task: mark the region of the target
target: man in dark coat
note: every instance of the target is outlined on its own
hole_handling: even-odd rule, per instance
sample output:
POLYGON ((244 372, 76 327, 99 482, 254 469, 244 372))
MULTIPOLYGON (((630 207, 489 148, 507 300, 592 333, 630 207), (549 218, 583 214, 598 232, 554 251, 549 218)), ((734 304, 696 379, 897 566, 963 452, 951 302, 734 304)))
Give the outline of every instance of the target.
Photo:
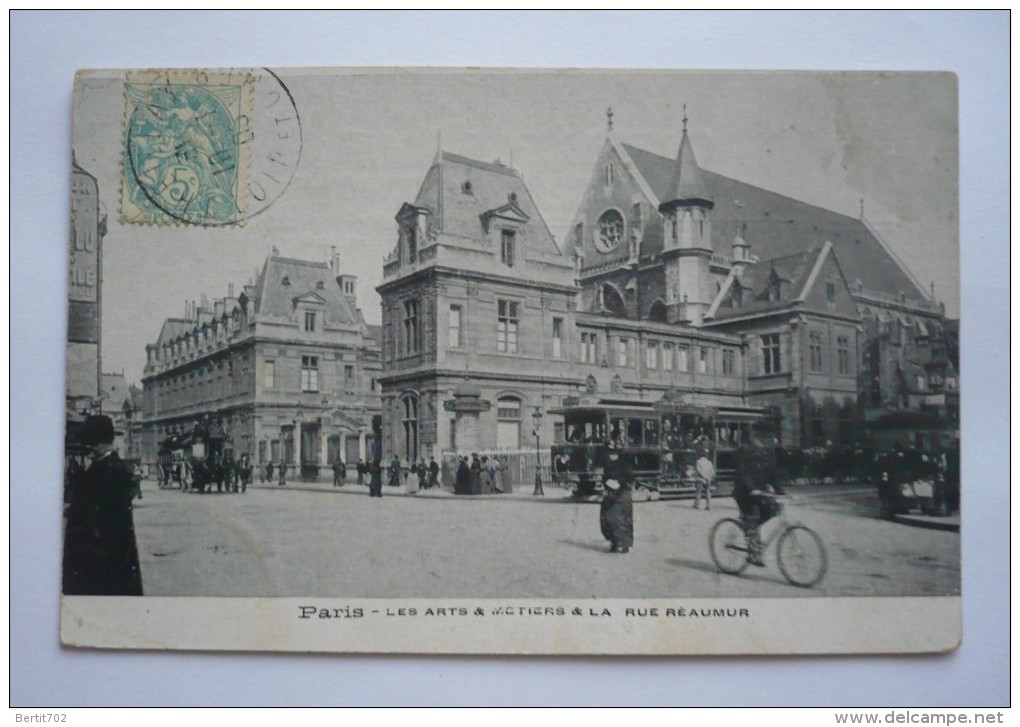
POLYGON ((435 488, 438 484, 440 468, 434 457, 430 457, 430 462, 428 466, 428 489, 435 488))
POLYGON ((65 595, 89 595, 142 596, 142 584, 131 506, 134 488, 132 467, 122 461, 113 449, 114 430, 112 420, 105 416, 89 416, 85 424, 84 439, 94 450, 92 465, 73 482, 67 513, 63 567, 63 591, 65 595))
POLYGON ((360 485, 364 484, 364 477, 368 468, 362 459, 359 460, 356 467, 357 475, 357 484, 360 485))
POLYGON ((382 467, 380 459, 376 459, 368 466, 370 478, 369 491, 370 497, 382 497, 382 467))
POLYGON ((775 499, 765 490, 773 485, 771 481, 775 469, 752 436, 743 443, 736 453, 735 464, 735 478, 732 495, 738 506, 745 524, 750 550, 750 562, 757 566, 763 566, 760 532, 761 525, 776 514, 775 499))
POLYGON ((345 484, 346 474, 346 465, 338 454, 332 466, 333 472, 333 487, 341 487, 345 484))
POLYGON ((467 495, 471 494, 471 471, 469 466, 465 457, 461 456, 459 462, 455 477, 455 494, 460 495, 467 495))
POLYGON ((602 482, 604 489, 600 510, 600 523, 602 534, 611 544, 610 552, 627 553, 633 545, 634 539, 633 506, 631 491, 631 474, 629 468, 616 449, 611 447, 609 451, 609 460, 604 469, 602 482))

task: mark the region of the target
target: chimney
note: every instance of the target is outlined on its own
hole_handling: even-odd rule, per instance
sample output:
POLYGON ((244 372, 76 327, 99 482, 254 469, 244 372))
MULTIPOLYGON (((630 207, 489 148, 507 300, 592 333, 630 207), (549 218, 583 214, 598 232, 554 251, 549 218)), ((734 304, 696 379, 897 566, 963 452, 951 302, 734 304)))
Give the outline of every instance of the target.
POLYGON ((331 274, 335 277, 339 275, 337 249, 335 245, 331 245, 330 248, 329 267, 331 274))
POLYGON ((234 296, 234 286, 232 282, 228 284, 228 298, 233 298, 234 296))
POLYGON ((350 307, 353 313, 357 308, 357 301, 356 290, 357 276, 351 275, 338 275, 336 279, 344 299, 350 307))

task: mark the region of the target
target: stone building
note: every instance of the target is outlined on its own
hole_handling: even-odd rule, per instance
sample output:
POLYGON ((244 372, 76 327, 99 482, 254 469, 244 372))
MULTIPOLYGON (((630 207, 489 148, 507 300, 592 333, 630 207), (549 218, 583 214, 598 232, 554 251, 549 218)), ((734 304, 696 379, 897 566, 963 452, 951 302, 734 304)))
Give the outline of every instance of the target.
POLYGON ((68 296, 68 325, 66 355, 66 404, 69 419, 81 419, 83 412, 97 413, 101 395, 101 345, 102 333, 101 318, 102 290, 100 273, 102 261, 102 242, 107 230, 107 218, 101 202, 96 178, 72 161, 68 296))
MULTIPOLYGON (((415 198, 397 212, 397 243, 385 263, 381 294, 383 313, 383 451, 408 459, 432 451, 531 446, 534 429, 545 443, 561 435, 552 416, 540 416, 569 396, 592 390, 624 399, 655 400, 672 390, 691 401, 720 411, 719 441, 742 421, 767 417, 779 420, 781 441, 788 446, 851 442, 859 436, 864 406, 857 393, 872 381, 863 356, 873 332, 867 321, 889 318, 912 321, 915 331, 944 329, 944 311, 915 280, 866 221, 827 210, 700 168, 684 118, 678 154, 671 159, 623 143, 612 129, 611 116, 608 132, 564 245, 557 246, 519 172, 504 165, 477 161, 439 150, 415 198)), ((894 386, 891 374, 877 384, 887 393, 894 386)))
MULTIPOLYGON (((862 412, 857 396, 864 374, 862 362, 869 330, 863 323, 878 316, 912 321, 930 329, 941 329, 944 311, 906 269, 866 221, 823 209, 699 167, 684 117, 678 153, 673 160, 629 145, 619 140, 611 124, 571 230, 570 244, 578 261, 581 309, 639 322, 665 322, 680 330, 724 332, 739 337, 743 380, 743 394, 750 405, 781 413, 783 442, 792 446, 852 442, 858 435, 862 412)), ((733 363, 710 361, 709 365, 733 368, 733 363)))
POLYGON ((348 463, 367 458, 374 450, 373 418, 380 412, 377 385, 380 375, 379 328, 367 324, 357 304, 355 276, 342 274, 335 251, 329 263, 283 258, 274 252, 263 264, 258 276, 235 297, 232 285, 225 298, 186 304, 183 317, 166 319, 155 342, 147 346, 143 382, 145 457, 154 458, 160 441, 174 432, 189 431, 195 422, 205 417, 219 421, 236 456, 247 452, 255 462, 300 465, 303 476, 312 477, 339 455, 348 463))
POLYGON ((727 409, 735 417, 761 415, 745 407, 742 339, 737 335, 677 326, 666 320, 633 320, 611 313, 601 299, 595 307, 579 305, 585 290, 577 285, 577 262, 558 248, 518 171, 497 163, 486 163, 442 151, 438 153, 413 203, 405 203, 397 214, 398 242, 384 265, 384 282, 379 287, 383 309, 383 451, 409 459, 446 450, 509 449, 534 446, 534 431, 547 444, 562 435, 549 411, 568 397, 591 391, 652 400, 674 387, 698 396, 700 402, 727 409))

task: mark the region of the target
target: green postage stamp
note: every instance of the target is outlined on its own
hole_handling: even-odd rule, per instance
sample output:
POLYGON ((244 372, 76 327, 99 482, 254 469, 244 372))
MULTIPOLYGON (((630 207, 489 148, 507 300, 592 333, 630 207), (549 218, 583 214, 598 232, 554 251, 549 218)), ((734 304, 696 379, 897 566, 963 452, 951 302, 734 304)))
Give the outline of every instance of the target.
POLYGON ((221 72, 153 70, 129 73, 126 78, 122 181, 121 222, 139 224, 220 226, 242 224, 246 217, 246 179, 249 143, 252 133, 250 126, 253 78, 250 74, 221 72))

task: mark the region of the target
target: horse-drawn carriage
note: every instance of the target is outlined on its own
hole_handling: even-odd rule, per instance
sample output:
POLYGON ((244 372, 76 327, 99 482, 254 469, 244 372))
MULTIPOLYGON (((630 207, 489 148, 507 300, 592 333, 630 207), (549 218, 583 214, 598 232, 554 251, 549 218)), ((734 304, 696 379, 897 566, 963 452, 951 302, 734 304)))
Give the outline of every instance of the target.
POLYGON ((158 469, 159 485, 161 489, 178 488, 185 492, 211 492, 214 485, 219 492, 232 489, 235 476, 232 449, 224 446, 224 431, 217 425, 204 425, 198 424, 190 432, 172 435, 161 442, 158 455, 158 469))

